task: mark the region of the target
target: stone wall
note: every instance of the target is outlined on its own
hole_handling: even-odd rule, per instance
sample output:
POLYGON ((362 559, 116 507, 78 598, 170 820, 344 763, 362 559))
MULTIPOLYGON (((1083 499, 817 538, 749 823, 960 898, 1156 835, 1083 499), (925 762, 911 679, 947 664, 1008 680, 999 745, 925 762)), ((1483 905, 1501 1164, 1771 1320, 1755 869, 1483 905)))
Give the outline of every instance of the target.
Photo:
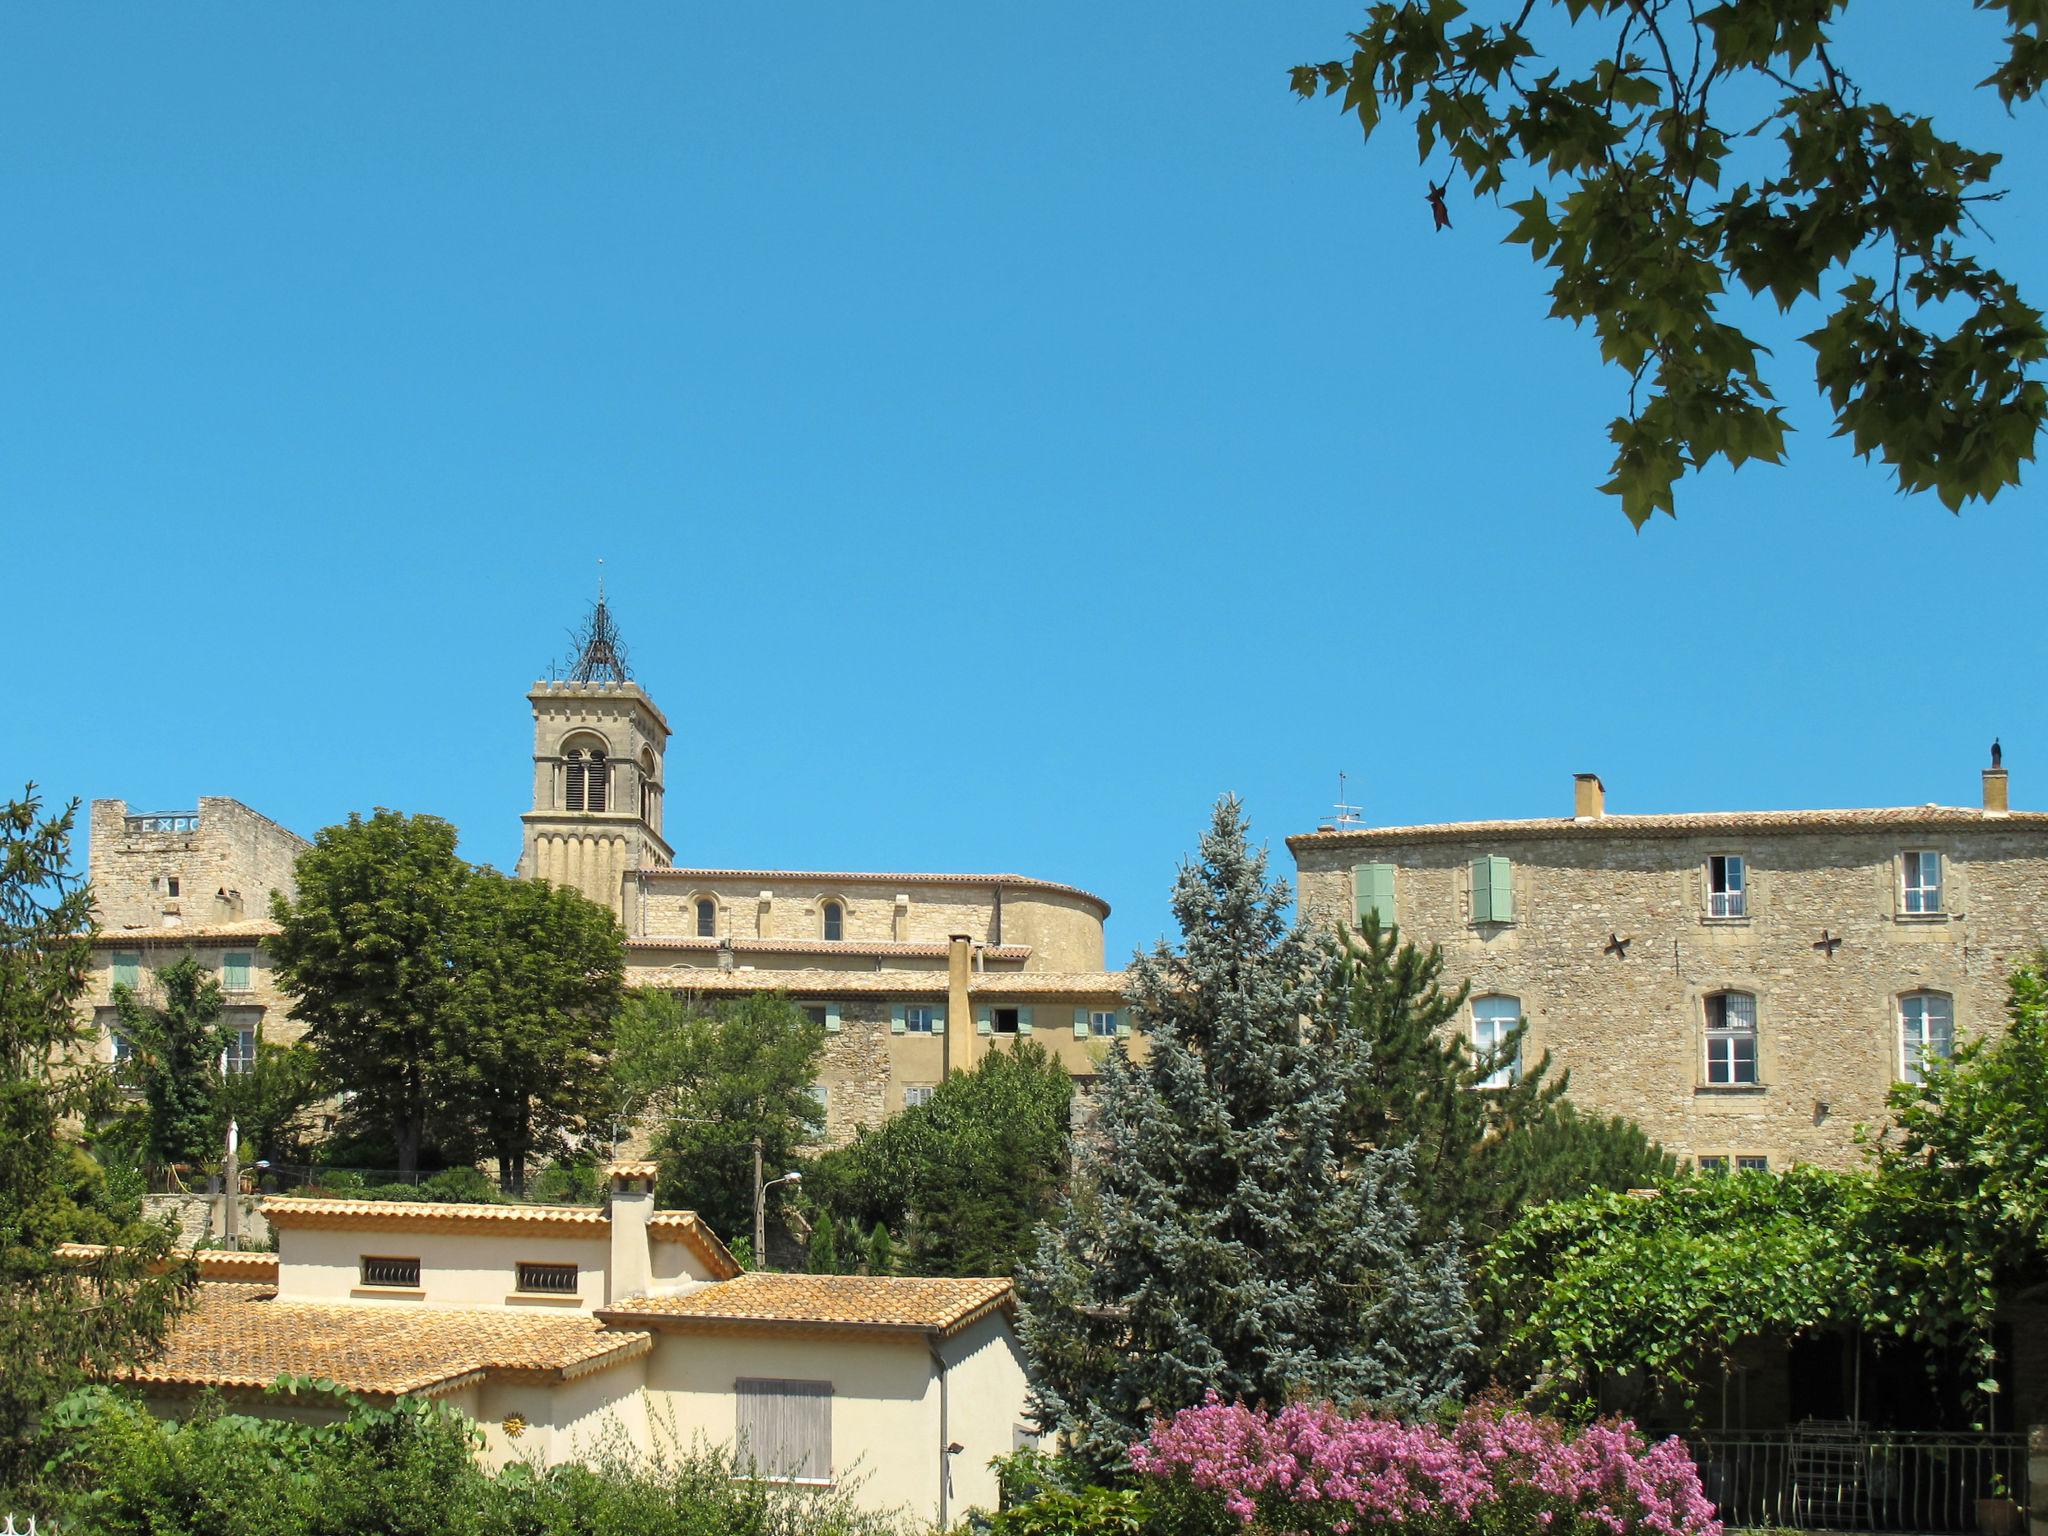
POLYGON ((2048 937, 2048 826, 1974 816, 1914 827, 1908 813, 1879 812, 1875 823, 1788 828, 1759 821, 1670 834, 1565 823, 1499 824, 1463 836, 1448 828, 1405 842, 1401 829, 1294 839, 1302 912, 1324 927, 1354 919, 1353 867, 1371 862, 1396 866, 1395 914, 1405 937, 1444 946, 1447 980, 1518 999, 1530 1025, 1525 1060, 1549 1051, 1583 1107, 1630 1116, 1680 1156, 1744 1155, 1845 1167, 1858 1161, 1854 1127, 1883 1119, 1885 1092, 1901 1073, 1900 995, 1925 988, 1951 994, 1958 1037, 2000 1028, 2007 973, 2048 937), (1726 989, 1755 995, 1761 1083, 1749 1088, 1714 1087, 1704 1080, 1704 999, 1726 989), (1898 857, 1909 848, 1943 854, 1945 911, 1929 918, 1901 911, 1898 857), (1473 923, 1470 864, 1483 856, 1513 861, 1514 921, 1473 923), (1705 866, 1711 853, 1739 853, 1748 861, 1749 913, 1738 920, 1708 916, 1705 866))
POLYGON ((91 809, 88 869, 102 929, 111 932, 180 927, 205 927, 268 916, 270 893, 295 894, 294 860, 310 845, 303 839, 230 797, 201 797, 196 813, 174 813, 148 826, 120 800, 95 800, 91 809))

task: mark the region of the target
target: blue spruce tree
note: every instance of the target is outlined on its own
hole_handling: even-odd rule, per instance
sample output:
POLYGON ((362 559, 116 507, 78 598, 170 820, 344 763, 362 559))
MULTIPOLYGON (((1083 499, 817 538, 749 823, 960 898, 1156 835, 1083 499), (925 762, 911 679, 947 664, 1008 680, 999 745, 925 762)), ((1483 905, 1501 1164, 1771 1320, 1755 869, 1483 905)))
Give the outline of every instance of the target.
POLYGON ((1305 1395, 1406 1413, 1423 1411, 1457 1390, 1473 1352, 1474 1321, 1454 1245, 1424 1243, 1404 1187, 1411 1168, 1405 1147, 1349 1154, 1343 1137, 1347 1062, 1303 1026, 1326 1007, 1335 949, 1288 921, 1285 882, 1267 882, 1265 854, 1249 848, 1241 804, 1228 796, 1176 884, 1172 903, 1184 946, 1134 956, 1129 985, 1150 1045, 1141 1062, 1116 1046, 1104 1068, 1094 1120, 1078 1134, 1074 1185, 1019 1281, 1023 1341, 1034 1372, 1034 1411, 1043 1427, 1066 1430, 1089 1462, 1111 1467, 1154 1418, 1202 1401, 1206 1392, 1266 1405, 1305 1395))

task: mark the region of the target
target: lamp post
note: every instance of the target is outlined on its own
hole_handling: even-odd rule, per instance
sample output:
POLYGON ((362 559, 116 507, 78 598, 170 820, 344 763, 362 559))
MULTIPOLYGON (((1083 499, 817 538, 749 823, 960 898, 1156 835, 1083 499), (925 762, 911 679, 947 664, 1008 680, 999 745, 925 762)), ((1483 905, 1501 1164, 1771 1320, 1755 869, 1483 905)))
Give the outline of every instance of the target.
POLYGON ((763 1266, 765 1255, 765 1195, 768 1190, 783 1184, 800 1183, 801 1172, 786 1173, 764 1183, 763 1176, 763 1144, 761 1136, 753 1137, 753 1241, 755 1266, 763 1266))

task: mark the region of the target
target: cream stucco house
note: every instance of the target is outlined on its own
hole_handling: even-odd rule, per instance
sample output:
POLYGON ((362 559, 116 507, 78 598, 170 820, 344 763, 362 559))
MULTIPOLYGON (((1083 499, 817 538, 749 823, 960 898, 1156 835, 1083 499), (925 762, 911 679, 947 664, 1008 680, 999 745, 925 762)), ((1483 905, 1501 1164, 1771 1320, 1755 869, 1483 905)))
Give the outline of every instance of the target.
POLYGON ((459 1408, 479 1425, 489 1461, 552 1464, 591 1457, 607 1446, 702 1441, 741 1448, 766 1475, 809 1486, 851 1485, 864 1505, 942 1524, 997 1498, 990 1459, 1013 1450, 1024 1427, 1025 1378, 1008 1279, 869 1278, 744 1272, 692 1212, 653 1211, 653 1164, 614 1164, 608 1208, 268 1199, 263 1210, 278 1238, 277 1254, 202 1253, 200 1297, 159 1358, 131 1378, 163 1412, 208 1389, 245 1400, 254 1412, 305 1412, 264 1392, 281 1376, 324 1377, 367 1399, 427 1396, 459 1408))

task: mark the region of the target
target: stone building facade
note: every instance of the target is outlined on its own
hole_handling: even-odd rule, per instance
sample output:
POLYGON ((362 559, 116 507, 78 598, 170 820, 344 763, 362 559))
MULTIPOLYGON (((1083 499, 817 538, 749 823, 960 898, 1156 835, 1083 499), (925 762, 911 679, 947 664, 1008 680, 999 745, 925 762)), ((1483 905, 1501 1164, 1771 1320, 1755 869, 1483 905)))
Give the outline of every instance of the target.
POLYGON ((1481 1046, 1526 1017, 1525 1061, 1549 1053, 1581 1106, 1631 1117, 1678 1156, 1708 1166, 1852 1165, 1855 1126, 1882 1122, 1886 1089, 1959 1037, 2000 1028, 2008 972, 2048 938, 2048 814, 2008 810, 2006 771, 1993 757, 1979 808, 1932 805, 1880 809, 1610 816, 1598 777, 1578 775, 1572 817, 1377 828, 1332 826, 1291 838, 1303 915, 1323 926, 1357 922, 1371 909, 1411 939, 1444 948, 1447 981, 1470 983, 1464 1026, 1481 1046))
POLYGON ((271 893, 295 894, 295 858, 310 845, 301 837, 230 797, 201 797, 195 811, 134 813, 119 799, 93 801, 87 873, 100 923, 85 1003, 97 1026, 100 1058, 112 1059, 126 1048, 114 1026, 113 987, 119 982, 149 996, 153 972, 189 954, 220 977, 226 1000, 224 1024, 236 1042, 229 1059, 230 1071, 253 1059, 258 1039, 287 1044, 303 1032, 277 985, 265 942, 277 931, 268 916, 271 893))
MULTIPOLYGON (((586 645, 567 678, 538 682, 527 695, 534 722, 533 803, 525 815, 521 875, 570 885, 616 912, 627 934, 628 985, 666 989, 696 1001, 783 990, 824 1025, 828 1041, 817 1092, 834 1143, 922 1098, 950 1071, 969 1068, 986 1053, 1034 1038, 1086 1085, 1116 1038, 1133 1034, 1122 974, 1104 969, 1105 901, 1077 887, 1013 874, 816 871, 677 867, 663 832, 661 773, 670 731, 659 706, 616 658, 586 645)), ((601 603, 591 633, 611 632, 601 603)))

